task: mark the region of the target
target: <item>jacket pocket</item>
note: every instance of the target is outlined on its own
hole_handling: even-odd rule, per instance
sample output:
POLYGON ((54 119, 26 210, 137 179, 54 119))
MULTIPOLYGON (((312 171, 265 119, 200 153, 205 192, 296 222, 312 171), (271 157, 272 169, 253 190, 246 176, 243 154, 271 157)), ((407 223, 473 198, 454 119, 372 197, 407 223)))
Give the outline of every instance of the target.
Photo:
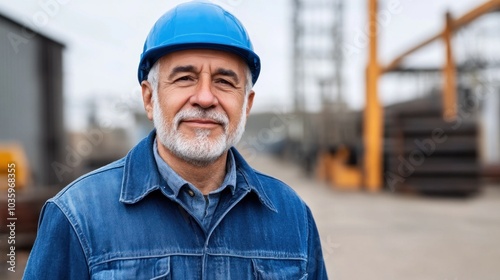
POLYGON ((103 263, 98 265, 92 269, 92 275, 91 279, 96 280, 110 280, 114 279, 127 280, 145 279, 146 280, 171 280, 170 265, 170 257, 163 257, 161 258, 129 258, 121 260, 115 260, 103 263))
POLYGON ((255 278, 259 280, 300 280, 307 279, 306 266, 305 260, 274 259, 252 259, 253 270, 255 278))

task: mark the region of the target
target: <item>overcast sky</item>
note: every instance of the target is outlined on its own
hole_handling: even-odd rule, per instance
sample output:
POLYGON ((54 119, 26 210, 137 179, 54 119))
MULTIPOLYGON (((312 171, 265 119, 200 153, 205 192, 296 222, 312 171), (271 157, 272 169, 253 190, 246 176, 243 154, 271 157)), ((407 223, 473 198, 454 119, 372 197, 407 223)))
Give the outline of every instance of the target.
MULTIPOLYGON (((90 97, 101 98, 105 96, 122 97, 139 100, 139 85, 137 79, 137 65, 145 37, 154 23, 165 11, 184 1, 136 0, 123 1, 119 0, 26 0, 20 1, 0 0, 0 11, 16 20, 61 42, 66 45, 64 66, 67 121, 69 127, 78 127, 83 113, 82 103, 90 97)), ((275 108, 282 110, 290 109, 292 104, 291 72, 291 0, 216 0, 215 2, 227 8, 241 20, 250 34, 255 50, 262 59, 262 72, 255 88, 257 94, 254 107, 255 111, 266 111, 275 108)), ((380 58, 382 62, 387 61, 408 47, 435 32, 443 26, 443 14, 447 9, 457 16, 485 1, 471 0, 380 0, 380 8, 386 15, 380 31, 380 58), (390 5, 399 5, 396 12, 390 9, 390 5)), ((344 46, 351 51, 346 55, 344 79, 346 85, 344 97, 352 108, 362 108, 364 101, 364 71, 367 51, 360 40, 360 34, 364 32, 367 18, 366 6, 367 0, 345 1, 344 46)), ((384 102, 389 102, 395 96, 380 96, 384 102)), ((426 56, 435 63, 439 60, 438 56, 426 56)))

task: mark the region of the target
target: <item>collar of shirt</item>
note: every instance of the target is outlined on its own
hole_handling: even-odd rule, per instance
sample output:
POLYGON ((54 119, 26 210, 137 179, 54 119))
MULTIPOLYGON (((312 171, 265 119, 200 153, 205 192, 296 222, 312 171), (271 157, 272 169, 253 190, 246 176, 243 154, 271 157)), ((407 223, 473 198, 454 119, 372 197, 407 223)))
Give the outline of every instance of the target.
MULTIPOLYGON (((194 192, 200 195, 202 195, 200 191, 190 183, 177 174, 160 156, 158 150, 158 144, 155 138, 153 146, 153 150, 154 158, 158 168, 160 174, 166 182, 173 192, 176 197, 178 197, 180 192, 185 185, 194 192)), ((226 174, 224 179, 220 187, 209 194, 222 192, 226 187, 230 188, 233 195, 234 195, 236 184, 236 169, 235 162, 233 154, 231 150, 228 151, 226 166, 226 174)))
MULTIPOLYGON (((119 201, 126 204, 133 204, 137 203, 154 191, 159 190, 167 197, 174 199, 174 195, 172 190, 165 186, 165 181, 160 174, 154 158, 153 146, 156 135, 156 130, 152 130, 150 134, 132 149, 123 160, 123 165, 122 167, 116 166, 117 170, 123 167, 122 183, 119 201)), ((251 192, 255 193, 262 204, 266 206, 269 210, 276 212, 277 210, 269 198, 266 193, 266 186, 262 185, 254 169, 248 165, 241 154, 233 147, 230 150, 233 156, 236 169, 237 180, 235 193, 240 189, 244 192, 251 192)))

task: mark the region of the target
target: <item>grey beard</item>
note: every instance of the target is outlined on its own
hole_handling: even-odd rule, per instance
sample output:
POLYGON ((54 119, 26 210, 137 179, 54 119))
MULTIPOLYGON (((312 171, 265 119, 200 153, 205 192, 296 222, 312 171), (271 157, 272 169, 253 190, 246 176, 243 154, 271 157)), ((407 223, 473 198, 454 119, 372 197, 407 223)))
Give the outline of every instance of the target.
POLYGON ((202 167, 206 166, 214 162, 219 158, 241 139, 245 129, 246 119, 245 108, 246 110, 246 100, 245 100, 240 120, 236 129, 233 133, 229 132, 229 120, 226 114, 212 110, 207 110, 199 108, 195 108, 181 111, 176 114, 172 124, 168 124, 163 118, 163 112, 156 99, 153 100, 153 121, 156 128, 159 141, 163 145, 176 156, 191 164, 202 167), (209 137, 212 130, 206 129, 195 129, 195 137, 191 139, 187 137, 178 130, 179 123, 186 118, 207 118, 212 119, 222 124, 224 133, 212 141, 209 137))

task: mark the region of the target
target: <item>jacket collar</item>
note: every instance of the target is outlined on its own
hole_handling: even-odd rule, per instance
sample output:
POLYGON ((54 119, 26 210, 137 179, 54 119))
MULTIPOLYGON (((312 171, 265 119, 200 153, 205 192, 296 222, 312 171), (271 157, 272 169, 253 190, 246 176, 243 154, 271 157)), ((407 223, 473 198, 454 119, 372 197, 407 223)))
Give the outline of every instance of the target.
POLYGON ((235 149, 237 148, 232 147, 231 150, 233 153, 234 158, 236 163, 237 173, 240 173, 246 182, 243 187, 247 187, 250 191, 255 193, 258 197, 261 203, 263 204, 272 211, 277 212, 277 210, 267 195, 264 187, 259 180, 255 171, 244 159, 240 153, 235 149))
MULTIPOLYGON (((153 150, 153 146, 157 131, 153 130, 149 135, 135 146, 127 155, 125 159, 124 170, 120 198, 120 202, 128 204, 132 204, 137 203, 153 191, 161 189, 166 183, 159 173, 154 157, 153 150)), ((237 188, 243 188, 250 192, 254 192, 258 197, 260 202, 272 211, 277 212, 272 202, 267 195, 262 185, 255 172, 248 164, 233 146, 231 149, 234 157, 238 176, 243 175, 243 183, 238 185, 237 188)), ((168 191, 169 188, 163 188, 162 191, 168 191)), ((167 196, 171 197, 168 193, 167 196)), ((242 180, 236 180, 239 182, 242 180)))

